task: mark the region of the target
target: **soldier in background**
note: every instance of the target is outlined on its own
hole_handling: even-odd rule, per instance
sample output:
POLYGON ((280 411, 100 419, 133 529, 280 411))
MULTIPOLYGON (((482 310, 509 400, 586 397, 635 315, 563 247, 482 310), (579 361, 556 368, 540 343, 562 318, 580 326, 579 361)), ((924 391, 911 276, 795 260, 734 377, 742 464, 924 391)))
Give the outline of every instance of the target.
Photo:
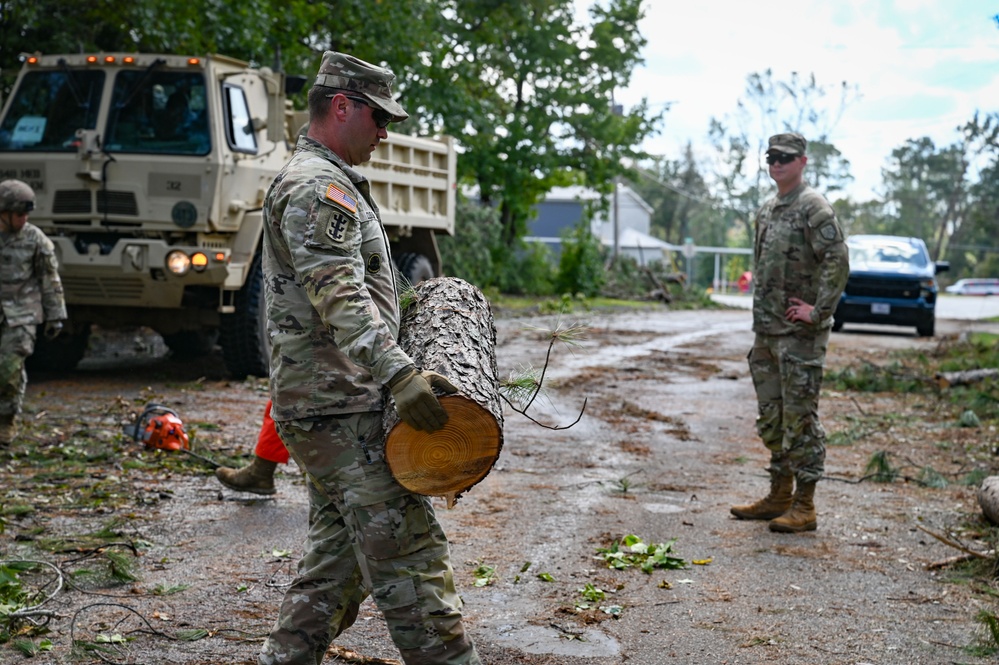
POLYGON ((835 310, 849 274, 848 250, 834 211, 824 197, 803 182, 803 171, 807 162, 805 138, 796 132, 770 136, 766 157, 770 175, 777 185, 778 195, 766 202, 759 211, 755 222, 753 328, 755 339, 748 360, 758 400, 757 431, 770 452, 771 489, 767 497, 752 504, 731 507, 732 514, 741 519, 770 520, 769 529, 780 532, 801 532, 818 528, 813 498, 816 484, 824 472, 825 434, 818 417, 818 402, 826 350, 835 310))
POLYGON ((0 446, 8 446, 17 435, 17 416, 21 411, 27 380, 25 361, 34 351, 37 326, 44 323, 44 335, 51 340, 57 337, 67 314, 53 243, 41 230, 27 221, 35 201, 34 191, 25 182, 11 179, 0 182, 0 446))
POLYGON ((448 417, 431 388, 455 391, 443 376, 418 369, 397 343, 400 319, 397 277, 377 205, 372 199, 368 181, 352 167, 368 161, 390 124, 409 117, 392 96, 393 73, 343 53, 327 51, 308 97, 310 120, 308 134, 299 138, 294 155, 274 180, 264 200, 263 268, 269 333, 272 344, 270 383, 273 418, 280 438, 306 475, 310 501, 308 542, 295 579, 285 594, 277 620, 258 657, 261 665, 320 663, 332 640, 355 622, 361 602, 370 594, 385 617, 391 637, 407 665, 477 665, 481 663, 471 638, 465 633, 450 560, 449 545, 428 498, 408 491, 393 478, 386 460, 382 418, 390 392, 401 419, 418 430, 433 431, 443 427, 448 417))

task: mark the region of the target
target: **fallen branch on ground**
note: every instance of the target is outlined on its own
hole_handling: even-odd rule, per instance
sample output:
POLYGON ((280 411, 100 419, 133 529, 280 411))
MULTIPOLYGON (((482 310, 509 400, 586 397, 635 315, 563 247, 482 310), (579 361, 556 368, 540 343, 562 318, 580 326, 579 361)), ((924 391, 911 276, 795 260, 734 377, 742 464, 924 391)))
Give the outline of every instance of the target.
POLYGON ((942 535, 936 533, 928 529, 921 525, 917 524, 916 527, 941 542, 962 552, 968 557, 975 559, 988 559, 995 554, 991 551, 983 553, 972 550, 942 535))

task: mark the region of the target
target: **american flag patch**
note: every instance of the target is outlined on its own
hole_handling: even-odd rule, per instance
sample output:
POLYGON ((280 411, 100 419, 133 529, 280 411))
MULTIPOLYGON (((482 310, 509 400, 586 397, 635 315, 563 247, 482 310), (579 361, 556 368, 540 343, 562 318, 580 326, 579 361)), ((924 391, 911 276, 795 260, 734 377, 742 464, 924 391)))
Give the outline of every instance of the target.
POLYGON ((327 189, 326 196, 329 200, 333 201, 352 213, 356 213, 357 209, 357 200, 342 190, 334 184, 330 184, 327 189))

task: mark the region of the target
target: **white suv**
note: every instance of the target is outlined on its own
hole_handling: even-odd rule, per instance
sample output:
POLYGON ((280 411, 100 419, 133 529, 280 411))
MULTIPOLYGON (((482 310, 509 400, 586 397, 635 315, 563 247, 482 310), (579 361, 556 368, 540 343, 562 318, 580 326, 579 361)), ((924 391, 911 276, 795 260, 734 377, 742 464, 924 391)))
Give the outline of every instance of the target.
POLYGON ((968 278, 959 280, 954 284, 947 287, 945 291, 952 294, 965 295, 999 295, 999 278, 968 278))

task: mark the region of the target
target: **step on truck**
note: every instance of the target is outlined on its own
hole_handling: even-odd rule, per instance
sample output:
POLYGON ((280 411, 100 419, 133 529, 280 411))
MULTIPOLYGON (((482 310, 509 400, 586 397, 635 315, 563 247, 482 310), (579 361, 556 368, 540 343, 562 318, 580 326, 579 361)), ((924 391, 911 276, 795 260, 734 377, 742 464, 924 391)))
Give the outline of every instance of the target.
MULTIPOLYGON (((70 318, 59 338, 50 342, 40 335, 32 365, 48 369, 71 369, 83 358, 93 326, 108 328, 148 327, 158 332, 174 355, 190 357, 207 352, 220 343, 227 369, 233 377, 268 376, 269 346, 266 333, 261 270, 262 203, 270 182, 290 157, 308 114, 292 111, 287 99, 305 80, 217 54, 199 57, 159 54, 98 53, 27 56, 0 118, 0 178, 20 178, 35 188, 36 206, 29 219, 54 240, 70 318)), ((401 274, 414 283, 442 272, 435 233, 453 234, 456 172, 454 140, 421 138, 392 133, 361 169, 370 180, 401 274)))

